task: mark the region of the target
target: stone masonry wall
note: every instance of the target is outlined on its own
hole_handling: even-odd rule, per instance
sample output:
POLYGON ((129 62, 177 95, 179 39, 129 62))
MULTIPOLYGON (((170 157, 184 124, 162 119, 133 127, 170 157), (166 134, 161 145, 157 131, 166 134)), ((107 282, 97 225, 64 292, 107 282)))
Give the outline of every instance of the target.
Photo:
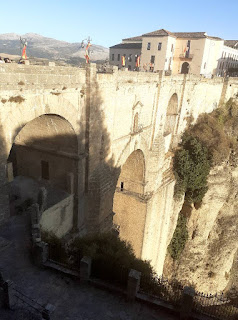
MULTIPOLYGON (((92 64, 83 69, 67 67, 48 67, 7 64, 0 66, 0 100, 1 168, 0 182, 1 192, 0 222, 8 217, 9 213, 7 200, 8 186, 5 175, 5 165, 12 145, 18 133, 29 122, 42 115, 57 115, 69 122, 78 139, 78 148, 77 163, 78 173, 77 178, 78 190, 75 196, 78 216, 75 223, 80 233, 84 233, 109 229, 113 222, 113 199, 118 178, 122 166, 133 151, 141 150, 145 160, 144 185, 143 198, 146 203, 142 221, 138 221, 138 226, 144 224, 143 241, 138 246, 142 258, 151 260, 158 273, 162 271, 166 250, 176 224, 178 211, 173 200, 174 179, 171 171, 172 161, 171 145, 176 146, 191 115, 196 119, 202 112, 210 112, 238 92, 238 78, 227 79, 219 78, 208 79, 191 75, 166 76, 161 73, 133 72, 119 71, 115 66, 112 74, 96 73, 96 65, 92 64), (164 129, 168 104, 175 93, 178 100, 174 131, 166 136, 164 129), (134 129, 134 121, 136 114, 138 118, 137 130, 134 129)), ((134 222, 137 207, 134 201, 132 218, 134 222)))

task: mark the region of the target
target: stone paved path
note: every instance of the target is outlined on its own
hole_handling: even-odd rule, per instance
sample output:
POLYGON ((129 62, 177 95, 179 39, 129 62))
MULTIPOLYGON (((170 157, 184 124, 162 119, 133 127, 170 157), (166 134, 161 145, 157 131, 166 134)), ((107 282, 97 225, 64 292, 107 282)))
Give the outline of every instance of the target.
MULTIPOLYGON (((21 290, 24 293, 40 303, 52 303, 56 308, 54 313, 53 320, 108 320, 112 319, 125 320, 175 320, 177 318, 162 311, 151 309, 144 305, 139 303, 132 305, 126 302, 124 298, 90 286, 81 286, 78 282, 53 271, 38 268, 32 264, 29 254, 29 249, 28 232, 23 217, 12 217, 10 222, 6 225, 0 228, 0 267, 3 272, 5 279, 11 279, 21 290)), ((0 320, 18 320, 16 313, 0 309, 0 320)))

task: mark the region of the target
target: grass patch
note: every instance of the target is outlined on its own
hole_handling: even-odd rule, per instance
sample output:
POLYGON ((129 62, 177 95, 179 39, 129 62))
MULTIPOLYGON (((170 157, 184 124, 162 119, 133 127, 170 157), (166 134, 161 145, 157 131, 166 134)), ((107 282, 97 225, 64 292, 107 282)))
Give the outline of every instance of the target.
POLYGON ((61 94, 60 92, 51 92, 52 95, 56 95, 57 96, 61 94))
POLYGON ((1 101, 4 105, 7 101, 7 99, 1 99, 1 101))
POLYGON ((22 81, 18 82, 18 85, 24 85, 26 84, 22 81))

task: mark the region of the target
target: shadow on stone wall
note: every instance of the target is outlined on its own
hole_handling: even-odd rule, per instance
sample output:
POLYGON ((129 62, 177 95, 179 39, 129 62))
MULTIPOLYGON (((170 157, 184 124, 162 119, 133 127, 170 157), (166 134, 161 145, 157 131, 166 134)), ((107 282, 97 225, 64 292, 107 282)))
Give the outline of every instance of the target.
POLYGON ((69 122, 60 116, 53 114, 49 114, 43 115, 29 122, 21 129, 16 129, 16 137, 9 158, 13 165, 14 176, 23 176, 30 177, 37 180, 43 179, 52 183, 55 187, 68 192, 68 174, 73 173, 74 177, 73 190, 75 194, 74 227, 79 227, 87 232, 102 231, 111 229, 113 220, 113 198, 120 169, 115 167, 111 151, 111 140, 105 122, 105 116, 102 107, 102 99, 96 82, 86 94, 85 100, 86 104, 85 111, 78 123, 79 133, 75 132, 69 122))
POLYGON ((4 137, 3 130, 2 126, 0 126, 0 224, 4 222, 4 220, 8 218, 9 216, 9 211, 8 190, 8 186, 6 174, 6 167, 7 151, 6 142, 4 137))

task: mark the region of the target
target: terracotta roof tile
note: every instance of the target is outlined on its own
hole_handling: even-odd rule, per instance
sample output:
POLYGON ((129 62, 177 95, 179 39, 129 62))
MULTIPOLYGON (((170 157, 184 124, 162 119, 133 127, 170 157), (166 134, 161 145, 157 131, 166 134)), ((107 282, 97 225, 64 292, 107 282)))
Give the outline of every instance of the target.
MULTIPOLYGON (((139 36, 123 39, 123 41, 142 41, 142 38, 145 37, 167 36, 170 36, 178 38, 190 39, 197 39, 206 38, 216 40, 222 40, 221 38, 217 37, 210 36, 205 32, 171 32, 167 30, 163 29, 161 29, 148 33, 146 33, 141 36, 139 36)), ((233 41, 234 43, 238 42, 237 40, 227 40, 227 43, 231 43, 233 41)), ((225 45, 231 46, 234 44, 227 44, 225 45)))
POLYGON ((148 33, 142 35, 143 37, 158 36, 174 36, 174 34, 169 31, 168 31, 164 29, 161 29, 148 33))
POLYGON ((206 32, 174 32, 173 34, 178 38, 206 38, 207 36, 206 32))
POLYGON ((227 46, 238 49, 238 40, 225 40, 224 43, 225 46, 227 46))
POLYGON ((118 44, 110 47, 110 49, 141 49, 142 47, 142 43, 120 43, 122 44, 118 44))
POLYGON ((142 41, 142 36, 136 36, 134 37, 122 39, 124 41, 142 41))

